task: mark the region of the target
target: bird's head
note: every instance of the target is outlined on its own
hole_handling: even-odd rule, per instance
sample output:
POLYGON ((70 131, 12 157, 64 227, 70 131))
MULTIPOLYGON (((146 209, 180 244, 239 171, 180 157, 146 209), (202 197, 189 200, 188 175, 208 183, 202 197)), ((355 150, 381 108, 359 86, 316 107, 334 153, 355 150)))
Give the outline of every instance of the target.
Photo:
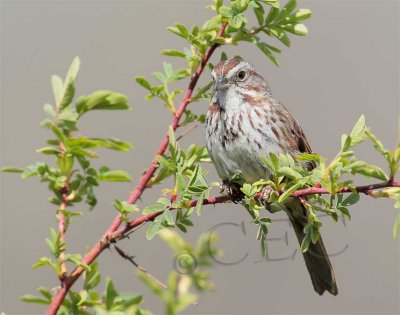
POLYGON ((261 95, 265 95, 270 93, 269 86, 262 76, 257 73, 253 65, 245 61, 234 58, 218 63, 212 71, 211 74, 214 81, 213 92, 216 99, 222 108, 225 110, 229 107, 235 107, 240 105, 244 99, 250 100, 252 98, 258 97, 261 95))

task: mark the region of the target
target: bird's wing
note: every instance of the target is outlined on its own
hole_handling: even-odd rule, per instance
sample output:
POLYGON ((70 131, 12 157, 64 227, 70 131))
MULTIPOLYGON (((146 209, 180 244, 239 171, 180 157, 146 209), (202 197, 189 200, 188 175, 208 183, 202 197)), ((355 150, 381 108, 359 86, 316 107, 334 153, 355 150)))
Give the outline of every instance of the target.
MULTIPOLYGON (((311 147, 305 135, 303 130, 298 122, 286 108, 285 106, 280 103, 275 104, 273 111, 278 118, 280 136, 283 136, 282 146, 285 152, 295 156, 300 153, 312 153, 311 147)), ((315 161, 310 161, 307 166, 310 169, 316 167, 315 161)))

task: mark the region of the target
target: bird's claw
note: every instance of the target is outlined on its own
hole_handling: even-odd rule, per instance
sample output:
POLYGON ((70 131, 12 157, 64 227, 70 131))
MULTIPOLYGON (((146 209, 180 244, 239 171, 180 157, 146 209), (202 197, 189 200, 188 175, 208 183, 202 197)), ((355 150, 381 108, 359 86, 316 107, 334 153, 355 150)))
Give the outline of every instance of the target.
POLYGON ((269 211, 271 211, 269 206, 270 204, 270 197, 272 192, 274 191, 272 187, 268 185, 268 186, 263 187, 260 193, 260 195, 259 199, 262 205, 269 211))
POLYGON ((240 186, 236 184, 232 183, 228 183, 227 181, 223 180, 220 184, 220 192, 226 192, 231 198, 234 203, 238 203, 239 202, 244 198, 244 194, 243 193, 240 189, 240 186))

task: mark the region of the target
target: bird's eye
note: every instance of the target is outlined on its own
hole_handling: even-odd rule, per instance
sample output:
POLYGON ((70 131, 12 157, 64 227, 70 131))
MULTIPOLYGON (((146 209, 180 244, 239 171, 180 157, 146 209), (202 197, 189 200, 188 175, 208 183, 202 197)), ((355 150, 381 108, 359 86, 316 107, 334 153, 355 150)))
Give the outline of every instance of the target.
POLYGON ((246 72, 243 70, 242 70, 238 72, 237 77, 240 81, 243 81, 246 77, 246 72))

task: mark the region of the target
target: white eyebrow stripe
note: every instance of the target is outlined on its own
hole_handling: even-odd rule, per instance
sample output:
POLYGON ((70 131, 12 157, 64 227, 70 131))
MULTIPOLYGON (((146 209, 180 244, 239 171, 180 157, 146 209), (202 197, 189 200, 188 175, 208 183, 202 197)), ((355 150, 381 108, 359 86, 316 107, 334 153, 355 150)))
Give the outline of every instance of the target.
POLYGON ((245 63, 241 62, 237 64, 234 68, 230 69, 226 76, 227 78, 231 78, 229 77, 233 76, 234 72, 235 74, 238 69, 243 67, 245 65, 243 64, 245 63))
POLYGON ((221 73, 222 77, 224 73, 225 64, 226 65, 228 60, 225 60, 222 66, 221 73))

